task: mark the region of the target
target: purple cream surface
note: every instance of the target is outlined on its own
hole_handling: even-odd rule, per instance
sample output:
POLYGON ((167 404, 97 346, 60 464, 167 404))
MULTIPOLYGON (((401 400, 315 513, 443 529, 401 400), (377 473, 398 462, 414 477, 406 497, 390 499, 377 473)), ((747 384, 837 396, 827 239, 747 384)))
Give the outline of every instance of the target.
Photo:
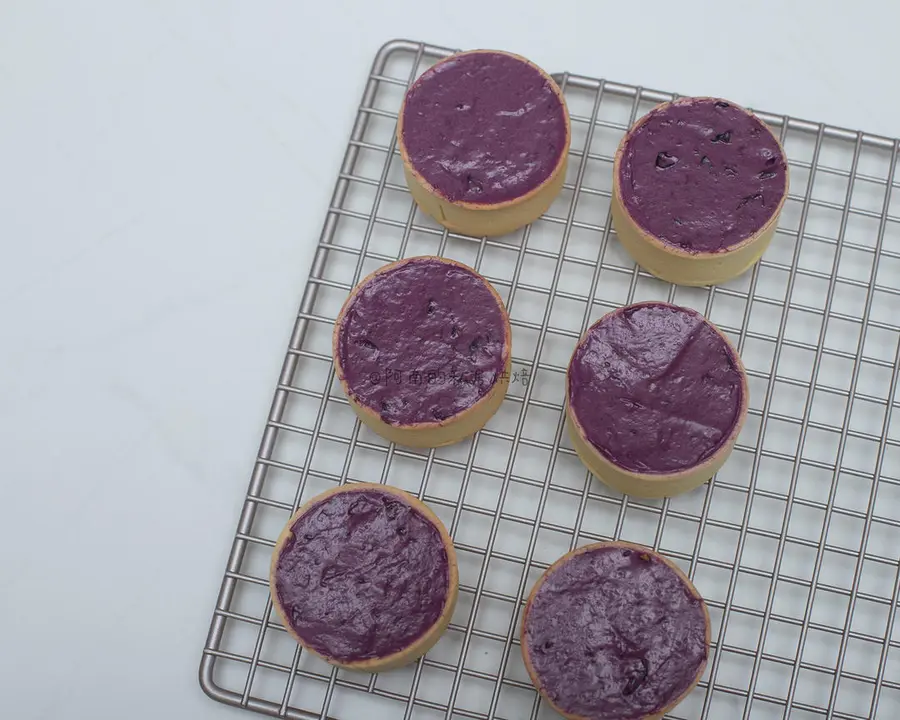
POLYGON ((432 627, 442 614, 449 592, 449 561, 439 531, 428 519, 396 495, 382 491, 363 489, 331 495, 302 514, 291 528, 292 537, 284 544, 275 564, 275 590, 292 628, 304 642, 326 658, 348 663, 385 657, 408 647, 432 627))
POLYGON ((708 655, 706 616, 703 601, 691 593, 684 581, 657 556, 620 546, 605 546, 577 554, 550 572, 534 596, 524 622, 524 643, 542 690, 562 712, 593 720, 634 720, 656 713, 681 696, 691 686, 708 655))
POLYGON ((703 98, 677 101, 652 111, 630 136, 624 147, 619 166, 621 199, 632 218, 642 229, 660 240, 689 252, 723 252, 752 236, 765 226, 773 216, 786 190, 787 164, 776 139, 759 119, 740 108, 721 100, 703 98))
POLYGON ((357 401, 378 413, 385 423, 405 425, 443 421, 472 406, 487 394, 502 377, 510 351, 506 330, 505 312, 482 278, 468 268, 431 258, 417 258, 375 276, 359 290, 347 310, 339 330, 337 351, 348 390, 357 401))
POLYGON ((402 139, 412 166, 441 195, 452 202, 495 204, 521 197, 539 186, 551 176, 566 148, 567 126, 564 108, 556 91, 537 69, 523 61, 505 54, 485 51, 459 55, 425 72, 410 89, 403 110, 402 139))
POLYGON ((744 385, 737 357, 718 332, 695 311, 663 303, 645 303, 622 308, 600 319, 591 327, 574 352, 568 370, 568 401, 587 439, 606 459, 628 471, 650 474, 675 472, 691 468, 711 457, 730 436, 739 420, 744 396, 744 385))

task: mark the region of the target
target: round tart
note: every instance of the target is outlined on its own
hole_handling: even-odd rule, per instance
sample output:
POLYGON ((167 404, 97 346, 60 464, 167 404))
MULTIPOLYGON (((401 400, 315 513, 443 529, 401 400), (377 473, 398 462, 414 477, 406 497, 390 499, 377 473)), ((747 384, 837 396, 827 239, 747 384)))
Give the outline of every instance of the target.
POLYGON ((621 542, 588 545, 564 556, 544 573, 530 595, 524 613, 521 645, 525 664, 534 685, 555 710, 571 720, 658 720, 671 710, 694 688, 705 670, 710 640, 710 622, 706 605, 688 578, 671 561, 644 547, 621 542))
POLYGON ((749 394, 746 376, 741 360, 725 336, 696 311, 660 302, 648 302, 617 309, 598 320, 578 342, 567 371, 567 413, 570 435, 577 453, 586 466, 606 484, 622 493, 651 498, 667 497, 685 492, 710 479, 729 457, 747 414, 749 394))
POLYGON ((615 157, 611 211, 618 238, 639 265, 661 279, 681 285, 706 285, 724 282, 745 272, 759 260, 772 239, 789 187, 788 167, 781 144, 768 127, 754 114, 730 102, 713 98, 685 98, 658 106, 638 121, 623 138, 615 157))
POLYGON ((274 607, 288 632, 304 647, 336 666, 374 673, 408 664, 424 654, 435 644, 450 622, 458 594, 458 566, 452 542, 440 520, 422 503, 401 490, 386 486, 362 483, 338 487, 314 498, 294 515, 277 541, 271 565, 270 584, 274 607))
POLYGON ((503 235, 530 223, 548 209, 564 183, 570 136, 569 117, 561 90, 547 73, 522 57, 505 52, 478 50, 453 55, 427 70, 409 89, 400 111, 397 132, 407 183, 418 206, 451 231, 477 236, 503 235))
POLYGON ((337 376, 354 410, 365 424, 391 442, 416 447, 435 447, 456 442, 477 432, 498 409, 508 389, 511 357, 511 328, 502 300, 492 286, 474 270, 458 262, 436 257, 417 257, 394 262, 372 273, 354 289, 338 316, 333 337, 333 353, 337 376))

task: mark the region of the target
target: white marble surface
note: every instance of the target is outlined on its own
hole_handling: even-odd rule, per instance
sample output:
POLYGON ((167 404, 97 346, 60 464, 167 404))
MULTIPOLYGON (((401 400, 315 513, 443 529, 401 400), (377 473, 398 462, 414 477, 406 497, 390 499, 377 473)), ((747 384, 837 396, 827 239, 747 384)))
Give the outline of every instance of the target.
POLYGON ((881 2, 620 2, 346 2, 260 1, 82 2, 7 0, 0 4, 0 443, 2 449, 0 549, 0 693, 4 717, 19 720, 42 718, 249 718, 209 700, 200 693, 195 674, 224 563, 290 327, 367 70, 376 49, 390 37, 408 37, 456 47, 497 47, 521 52, 553 71, 565 69, 685 93, 724 94, 744 104, 894 136, 900 134, 900 94, 884 92, 899 62, 900 6, 881 2))

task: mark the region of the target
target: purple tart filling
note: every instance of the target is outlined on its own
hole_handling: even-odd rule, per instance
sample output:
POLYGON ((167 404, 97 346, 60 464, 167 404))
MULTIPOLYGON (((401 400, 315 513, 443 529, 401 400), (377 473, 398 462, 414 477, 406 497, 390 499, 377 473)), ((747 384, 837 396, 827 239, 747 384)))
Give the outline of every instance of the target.
POLYGON ((337 351, 348 391, 359 402, 375 411, 385 423, 406 425, 441 421, 471 407, 488 393, 504 372, 509 354, 504 310, 483 279, 470 269, 434 258, 417 258, 373 277, 356 294, 345 314, 339 332, 337 351))
POLYGON ((655 555, 625 547, 612 545, 594 548, 573 556, 548 574, 532 599, 524 624, 524 643, 542 690, 562 712, 594 720, 635 720, 661 711, 691 687, 707 657, 707 621, 703 601, 693 594, 679 575, 655 555))
POLYGON ((710 458, 729 438, 740 419, 744 397, 744 382, 738 359, 721 335, 698 312, 662 303, 644 303, 623 308, 603 317, 593 325, 574 351, 568 370, 568 400, 586 439, 609 461, 628 471, 642 473, 670 473, 692 468, 710 458))
POLYGON ((722 100, 704 98, 677 101, 650 112, 630 135, 623 149, 618 170, 622 201, 634 221, 645 231, 662 241, 690 252, 717 252, 726 250, 754 235, 770 221, 781 203, 787 185, 787 165, 778 142, 761 120, 742 109, 722 100))
POLYGON ((392 493, 369 489, 332 494, 300 516, 291 528, 292 537, 283 545, 274 568, 276 595, 293 630, 306 644, 324 657, 346 663, 386 657, 404 649, 424 635, 439 620, 450 592, 449 560, 440 533, 430 520, 392 493))
POLYGON ((567 142, 567 120, 562 102, 554 87, 535 67, 510 55, 494 52, 476 52, 456 56, 426 71, 414 84, 407 95, 403 111, 402 138, 411 165, 441 195, 451 202, 494 204, 518 198, 537 188, 550 177, 558 164, 567 142))

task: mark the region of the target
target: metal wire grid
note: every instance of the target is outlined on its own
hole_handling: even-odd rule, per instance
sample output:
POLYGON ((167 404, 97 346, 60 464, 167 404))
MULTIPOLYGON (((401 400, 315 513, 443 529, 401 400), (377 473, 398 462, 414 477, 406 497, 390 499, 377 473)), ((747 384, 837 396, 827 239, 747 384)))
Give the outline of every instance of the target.
POLYGON ((638 270, 612 237, 609 213, 612 154, 625 129, 649 108, 673 95, 564 73, 559 76, 573 119, 570 173, 561 196, 544 218, 511 237, 482 240, 451 234, 417 211, 406 190, 393 133, 402 95, 418 73, 452 51, 415 42, 391 41, 377 55, 359 109, 267 422, 200 666, 200 685, 215 700, 287 718, 532 718, 555 717, 531 688, 517 647, 518 617, 528 591, 542 570, 565 551, 588 542, 616 537, 654 546, 684 566, 709 602, 713 623, 711 662, 702 683, 670 718, 878 718, 900 718, 900 573, 900 421, 894 420, 900 353, 900 173, 897 169, 898 141, 773 115, 761 115, 782 138, 791 162, 792 187, 776 240, 754 272, 722 286, 700 289, 671 287, 638 270), (751 414, 731 459, 712 483, 667 502, 616 496, 583 470, 564 433, 563 372, 576 340, 592 321, 616 306, 653 297, 698 308, 730 335, 743 356, 751 381, 751 414), (447 525, 458 547, 462 585, 459 605, 448 633, 423 661, 403 670, 374 675, 337 671, 298 649, 272 614, 267 582, 268 560, 277 534, 300 503, 336 483, 375 479, 405 488, 430 504, 447 525), (489 425, 471 440, 447 448, 421 452, 389 445, 357 422, 334 380, 330 354, 330 330, 346 294, 365 273, 399 257, 435 253, 460 259, 486 275, 505 298, 512 317, 514 362, 510 395, 489 425))

